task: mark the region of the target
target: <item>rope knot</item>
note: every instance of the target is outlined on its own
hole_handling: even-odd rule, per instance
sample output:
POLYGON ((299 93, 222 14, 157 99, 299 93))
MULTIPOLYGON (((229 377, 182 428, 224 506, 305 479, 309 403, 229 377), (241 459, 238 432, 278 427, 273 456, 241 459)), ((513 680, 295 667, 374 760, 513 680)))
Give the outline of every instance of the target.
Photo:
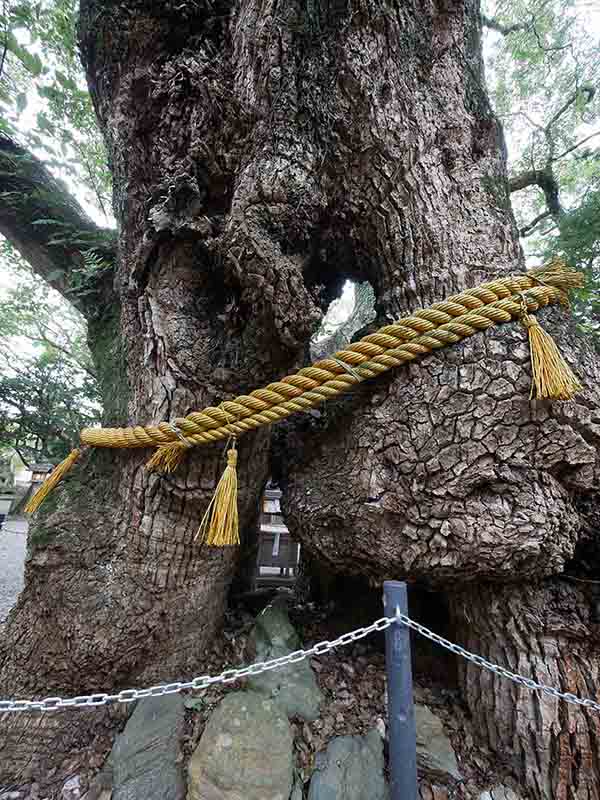
POLYGON ((539 325, 538 320, 534 316, 524 312, 520 319, 521 322, 525 328, 532 328, 539 325))

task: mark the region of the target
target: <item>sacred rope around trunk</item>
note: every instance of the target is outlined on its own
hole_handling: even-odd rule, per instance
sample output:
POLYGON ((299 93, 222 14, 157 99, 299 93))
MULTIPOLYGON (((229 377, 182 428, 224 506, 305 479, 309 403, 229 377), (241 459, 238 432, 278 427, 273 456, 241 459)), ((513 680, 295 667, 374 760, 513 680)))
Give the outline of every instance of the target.
MULTIPOLYGON (((532 369, 532 397, 568 400, 582 387, 562 358, 554 342, 531 314, 546 305, 559 303, 568 306, 567 290, 583 286, 583 275, 570 269, 560 261, 524 274, 484 283, 383 327, 331 356, 263 388, 176 419, 153 426, 122 428, 85 428, 79 436, 84 446, 119 448, 157 447, 147 466, 153 471, 173 471, 191 447, 237 437, 262 425, 269 425, 295 413, 309 409, 350 390, 357 384, 442 347, 450 345, 499 323, 521 320, 529 335, 532 369)), ((238 542, 235 468, 237 459, 235 444, 229 455, 227 468, 199 530, 210 544, 229 544, 238 542)), ((80 451, 75 449, 52 473, 26 507, 33 512, 78 458, 80 451)))

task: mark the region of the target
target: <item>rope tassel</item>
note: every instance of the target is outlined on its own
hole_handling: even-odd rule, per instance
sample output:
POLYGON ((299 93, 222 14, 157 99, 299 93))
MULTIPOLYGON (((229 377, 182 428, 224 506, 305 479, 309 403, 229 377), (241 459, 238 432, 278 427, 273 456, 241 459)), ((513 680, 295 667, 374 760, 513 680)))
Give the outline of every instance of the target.
POLYGON ((24 509, 26 513, 34 513, 40 506, 49 494, 69 471, 80 456, 81 450, 75 448, 67 457, 54 468, 27 504, 24 509))
POLYGON ((528 333, 532 371, 532 383, 530 399, 544 399, 569 400, 582 390, 582 386, 562 356, 556 344, 550 334, 543 329, 535 317, 526 313, 520 318, 528 333))
MULTIPOLYGON (((149 469, 164 472, 175 470, 189 448, 231 438, 277 422, 297 412, 304 412, 351 390, 357 385, 445 346, 453 345, 492 326, 520 319, 528 330, 533 376, 532 397, 568 400, 582 389, 551 338, 528 312, 556 303, 567 304, 567 290, 582 287, 584 276, 560 261, 554 262, 526 273, 480 284, 384 326, 332 355, 252 392, 188 414, 171 422, 123 428, 86 428, 79 433, 83 446, 111 448, 157 447, 148 464, 149 469)), ((236 454, 235 447, 228 454, 228 466, 197 534, 210 544, 224 545, 238 543, 236 454)), ((26 507, 33 512, 75 461, 80 451, 75 451, 54 471, 26 507)))
POLYGON ((166 445, 157 447, 154 453, 145 465, 147 470, 162 473, 169 473, 174 472, 184 459, 189 446, 181 442, 177 441, 166 445))
POLYGON ((227 452, 227 466, 218 484, 213 497, 205 513, 195 538, 200 537, 202 541, 209 545, 220 547, 240 545, 239 532, 237 495, 238 484, 237 477, 237 450, 234 443, 233 447, 227 452))

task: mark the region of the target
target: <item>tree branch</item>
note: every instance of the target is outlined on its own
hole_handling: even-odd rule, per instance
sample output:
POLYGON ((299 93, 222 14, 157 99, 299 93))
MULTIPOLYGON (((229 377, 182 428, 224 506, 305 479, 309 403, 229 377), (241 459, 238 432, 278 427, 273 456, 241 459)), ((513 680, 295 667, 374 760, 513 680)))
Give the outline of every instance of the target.
POLYGON ((7 4, 6 0, 4 0, 3 5, 3 12, 6 22, 5 21, 4 39, 2 53, 0 60, 0 79, 3 73, 8 49, 8 34, 9 24, 7 10, 7 4))
POLYGON ((527 31, 530 27, 530 23, 516 23, 509 25, 502 24, 494 18, 488 17, 482 13, 481 17, 483 26, 496 31, 504 35, 508 35, 513 33, 527 31))
POLYGON ((572 152, 588 141, 596 136, 600 135, 600 131, 595 131, 589 135, 579 141, 564 151, 553 159, 553 162, 555 162, 572 152))
POLYGON ((522 237, 525 237, 531 234, 539 222, 551 216, 551 212, 547 210, 538 215, 532 220, 527 224, 522 227, 519 231, 519 235, 522 237))
POLYGON ((31 471, 31 468, 30 463, 25 457, 18 446, 14 444, 13 443, 12 447, 15 451, 27 470, 31 471))
MULTIPOLYGON (((15 247, 43 280, 62 294, 86 316, 93 312, 97 303, 94 293, 78 294, 78 271, 85 265, 83 253, 90 250, 102 255, 107 262, 114 264, 116 249, 114 232, 95 225, 60 181, 54 178, 41 162, 9 137, 0 135, 0 231, 15 247)), ((99 280, 105 288, 113 282, 101 273, 99 280)))
POLYGON ((82 360, 77 358, 68 348, 49 338, 47 336, 41 335, 37 337, 32 335, 23 335, 30 341, 45 344, 52 348, 57 350, 65 355, 80 368, 88 374, 92 379, 97 380, 97 376, 94 370, 85 364, 82 360))
POLYGON ((518 191, 533 185, 537 185, 544 193, 547 208, 550 215, 557 219, 562 212, 559 196, 559 187, 551 169, 547 168, 542 170, 528 170, 513 177, 509 181, 509 191, 512 192, 518 191))

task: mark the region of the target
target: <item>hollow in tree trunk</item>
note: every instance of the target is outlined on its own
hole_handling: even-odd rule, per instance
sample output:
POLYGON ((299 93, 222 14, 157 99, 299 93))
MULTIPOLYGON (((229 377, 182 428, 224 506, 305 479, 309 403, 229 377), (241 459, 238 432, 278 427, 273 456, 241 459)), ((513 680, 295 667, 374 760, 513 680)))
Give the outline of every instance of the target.
MULTIPOLYGON (((72 250, 61 252, 63 276, 58 280, 42 229, 0 207, 0 229, 25 253, 38 273, 80 306, 89 321, 90 343, 101 377, 108 422, 138 424, 168 420, 263 385, 305 362, 309 342, 329 302, 348 278, 372 282, 381 323, 486 279, 521 270, 523 263, 508 194, 502 133, 487 100, 482 74, 479 9, 476 0, 315 2, 264 0, 154 2, 81 0, 80 40, 93 101, 110 153, 118 234, 112 273, 101 276, 94 293, 80 298, 68 274, 79 264, 72 250)), ((523 332, 512 328, 483 334, 371 384, 309 423, 304 417, 290 427, 285 471, 287 519, 309 553, 339 573, 366 575, 376 584, 388 577, 422 578, 455 595, 475 578, 509 583, 521 577, 556 576, 573 555, 583 524, 571 492, 592 494, 596 467, 596 395, 560 410, 529 406, 527 353, 523 332)), ((145 472, 146 451, 93 452, 49 504, 32 530, 25 588, 2 636, 0 692, 3 696, 65 695, 185 677, 201 671, 205 649, 220 622, 238 559, 237 551, 199 546, 193 538, 223 465, 222 447, 196 448, 180 471, 165 478, 145 472)), ((0 782, 39 779, 111 724, 99 711, 42 718, 3 718, 0 723, 0 782)), ((239 441, 240 514, 242 537, 255 525, 259 495, 269 473, 270 431, 263 428, 239 441)), ((518 778, 547 747, 548 725, 538 726, 539 742, 520 742, 530 732, 514 725, 510 747, 524 754, 518 778)), ((591 356, 558 324, 555 310, 545 320, 581 360, 582 378, 595 371, 591 356)), ((504 615, 526 613, 532 598, 516 592, 504 615)), ((501 736, 488 736, 490 750, 508 746, 501 736)), ((554 781, 542 759, 540 786, 554 781)), ((506 713, 517 713, 513 695, 504 694, 506 713)), ((85 222, 71 201, 57 206, 85 222)), ((464 617, 456 600, 456 625, 463 631, 464 617)), ((589 736, 589 749, 597 764, 597 740, 589 736)), ((504 616, 500 630, 509 638, 510 619, 504 616)), ((486 599, 473 592, 480 615, 486 599)), ((31 196, 31 223, 40 196, 31 196)))

